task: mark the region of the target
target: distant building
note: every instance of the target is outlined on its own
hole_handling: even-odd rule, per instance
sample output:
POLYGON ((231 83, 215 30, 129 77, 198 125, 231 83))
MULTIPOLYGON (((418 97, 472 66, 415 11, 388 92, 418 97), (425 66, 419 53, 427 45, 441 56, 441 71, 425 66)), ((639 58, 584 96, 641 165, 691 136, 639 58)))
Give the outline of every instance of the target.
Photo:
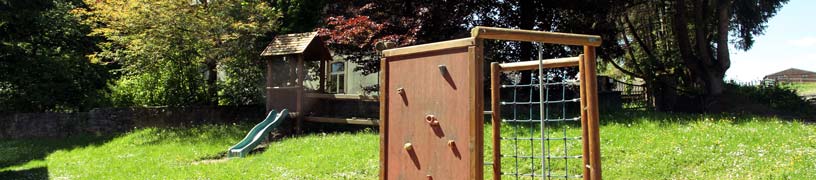
POLYGON ((793 68, 785 70, 767 75, 763 78, 765 81, 782 82, 789 82, 787 83, 796 82, 816 82, 816 72, 809 71, 793 68))

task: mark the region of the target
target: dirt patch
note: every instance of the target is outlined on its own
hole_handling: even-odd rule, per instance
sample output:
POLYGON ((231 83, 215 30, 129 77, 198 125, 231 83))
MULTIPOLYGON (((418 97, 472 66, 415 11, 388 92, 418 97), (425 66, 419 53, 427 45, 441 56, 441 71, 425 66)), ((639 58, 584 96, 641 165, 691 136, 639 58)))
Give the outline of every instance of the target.
POLYGON ((225 162, 229 160, 229 158, 223 158, 219 159, 212 159, 196 161, 192 163, 193 165, 208 164, 212 164, 225 162))
MULTIPOLYGON (((202 157, 195 161, 190 164, 196 165, 203 164, 207 164, 220 163, 228 161, 228 160, 232 158, 227 157, 227 152, 225 151, 214 155, 202 157)), ((262 143, 255 148, 249 152, 248 156, 251 155, 264 152, 267 148, 268 147, 268 143, 262 143)))

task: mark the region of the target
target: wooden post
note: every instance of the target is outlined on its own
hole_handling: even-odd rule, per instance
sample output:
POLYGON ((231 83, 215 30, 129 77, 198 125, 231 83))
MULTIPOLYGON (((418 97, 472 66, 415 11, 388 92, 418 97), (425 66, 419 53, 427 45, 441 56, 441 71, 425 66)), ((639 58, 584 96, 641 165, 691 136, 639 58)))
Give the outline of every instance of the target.
POLYGON ((380 149, 380 179, 385 180, 387 177, 387 159, 388 136, 387 129, 388 125, 387 116, 388 104, 386 101, 389 95, 387 89, 389 88, 387 83, 388 75, 388 64, 386 58, 382 58, 380 63, 381 63, 379 84, 381 85, 379 88, 379 100, 380 106, 379 113, 380 121, 379 119, 380 149))
POLYGON ((595 54, 595 49, 591 46, 584 46, 584 70, 582 73, 585 77, 586 82, 584 83, 586 86, 585 91, 586 95, 586 102, 587 124, 589 140, 589 154, 590 174, 593 180, 602 179, 601 174, 601 159, 600 150, 599 127, 599 118, 598 103, 597 84, 595 54))
POLYGON ((270 57, 270 59, 266 59, 266 77, 265 88, 266 110, 265 114, 271 111, 272 107, 271 105, 272 97, 272 91, 273 83, 272 85, 273 65, 273 61, 270 57))
POLYGON ((296 109, 297 113, 296 120, 296 124, 295 128, 298 133, 302 132, 302 128, 303 116, 306 114, 303 111, 303 93, 304 89, 303 87, 304 67, 303 54, 297 54, 296 80, 296 109))
POLYGON ((582 142, 582 153, 584 157, 582 160, 583 175, 583 179, 587 180, 591 179, 590 171, 591 171, 588 156, 589 158, 589 146, 588 125, 587 120, 588 118, 586 108, 585 108, 587 103, 586 96, 587 98, 586 89, 586 76, 583 72, 587 71, 585 67, 584 55, 579 55, 579 82, 582 84, 579 86, 580 96, 580 108, 581 119, 582 136, 581 134, 582 142))
POLYGON ((321 93, 325 93, 326 81, 326 74, 327 68, 326 64, 328 60, 320 60, 319 63, 319 71, 318 69, 319 75, 319 90, 317 90, 321 93))
POLYGON ((500 90, 500 86, 501 78, 500 76, 501 68, 498 62, 492 62, 491 65, 491 110, 492 132, 493 160, 493 164, 492 168, 493 172, 493 179, 497 180, 501 179, 501 157, 500 159, 501 151, 500 133, 501 123, 500 90))
POLYGON ((478 39, 474 41, 476 45, 468 48, 468 52, 470 55, 469 60, 473 62, 474 64, 471 71, 469 81, 474 83, 471 93, 474 95, 472 102, 474 107, 471 107, 473 112, 472 113, 474 118, 470 124, 474 127, 471 128, 471 136, 474 148, 474 151, 471 156, 471 166, 473 169, 473 179, 484 179, 484 129, 484 91, 483 87, 484 73, 483 64, 484 60, 483 55, 483 45, 482 41, 478 39))

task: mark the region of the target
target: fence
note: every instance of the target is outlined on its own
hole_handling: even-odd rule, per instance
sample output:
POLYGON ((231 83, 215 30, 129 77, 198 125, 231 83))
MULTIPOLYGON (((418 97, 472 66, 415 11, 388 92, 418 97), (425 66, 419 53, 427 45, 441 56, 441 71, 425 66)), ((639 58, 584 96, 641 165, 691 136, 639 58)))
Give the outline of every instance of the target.
POLYGON ((96 134, 107 135, 127 132, 135 128, 154 127, 186 127, 204 124, 227 124, 243 122, 256 122, 264 118, 264 106, 191 106, 189 107, 167 107, 145 108, 140 107, 122 108, 99 108, 86 112, 64 113, 20 113, 4 115, 0 115, 0 139, 11 138, 63 137, 81 134, 96 134))
POLYGON ((646 88, 645 84, 638 84, 625 82, 612 78, 608 78, 611 82, 612 86, 612 91, 620 92, 621 99, 624 109, 644 109, 649 108, 648 99, 646 92, 646 88))

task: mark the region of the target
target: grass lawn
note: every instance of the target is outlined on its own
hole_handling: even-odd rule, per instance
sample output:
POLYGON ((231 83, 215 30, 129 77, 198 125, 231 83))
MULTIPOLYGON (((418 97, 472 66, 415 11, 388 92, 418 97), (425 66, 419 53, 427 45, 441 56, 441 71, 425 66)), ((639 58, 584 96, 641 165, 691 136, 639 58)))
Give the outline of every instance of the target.
MULTIPOLYGON (((227 160, 209 160, 223 155, 223 151, 241 138, 252 125, 209 125, 186 129, 144 129, 113 137, 98 137, 94 136, 59 139, 0 140, 0 179, 26 178, 37 179, 46 177, 54 179, 316 179, 376 179, 378 175, 378 147, 379 137, 375 131, 367 130, 355 132, 322 134, 318 133, 271 142, 266 150, 244 158, 227 160)), ((722 115, 682 115, 638 112, 604 116, 601 129, 604 178, 614 179, 816 179, 816 129, 814 125, 771 118, 749 117, 734 117, 722 115)), ((565 125, 567 135, 577 134, 580 129, 565 125)), ((553 134, 562 134, 564 129, 559 129, 553 134)))
POLYGON ((797 91, 797 94, 802 95, 816 95, 816 83, 789 83, 791 84, 786 84, 782 86, 788 87, 797 91))

